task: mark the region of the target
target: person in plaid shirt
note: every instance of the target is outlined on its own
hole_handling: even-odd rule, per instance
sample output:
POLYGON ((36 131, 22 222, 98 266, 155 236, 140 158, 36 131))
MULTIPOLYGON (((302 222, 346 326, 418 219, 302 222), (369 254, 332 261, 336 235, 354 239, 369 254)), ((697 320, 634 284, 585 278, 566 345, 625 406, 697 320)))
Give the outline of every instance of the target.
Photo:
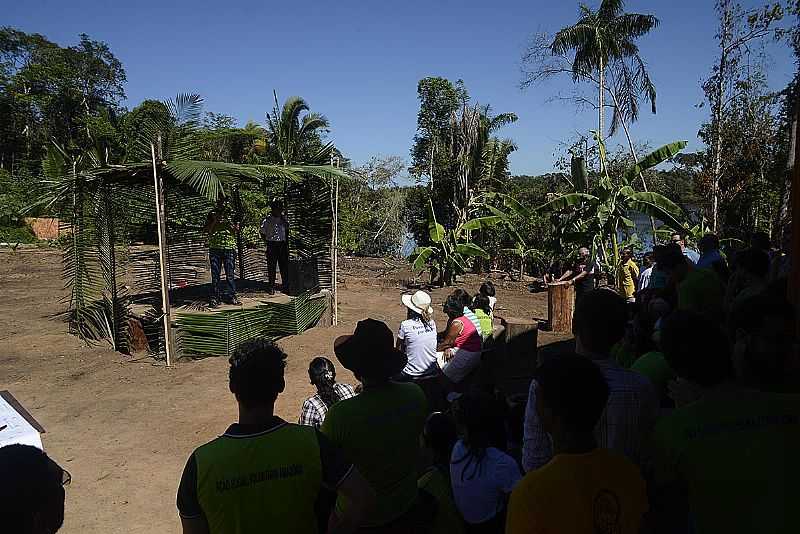
POLYGON ((317 393, 304 401, 299 420, 299 424, 320 428, 325 419, 328 409, 338 401, 353 397, 357 394, 353 387, 348 384, 335 382, 335 367, 329 359, 320 356, 313 359, 308 370, 310 381, 317 389, 317 393))
MULTIPOLYGON (((612 346, 624 336, 628 315, 625 299, 616 293, 607 289, 595 289, 585 294, 576 305, 573 322, 573 331, 576 341, 576 352, 591 359, 600 369, 606 380, 610 391, 605 410, 595 428, 595 436, 598 446, 621 453, 639 467, 646 467, 650 460, 646 445, 659 413, 660 405, 655 389, 647 378, 634 371, 623 368, 609 356, 612 346)), ((534 379, 531 383, 525 418, 523 449, 523 468, 527 472, 540 468, 553 459, 553 450, 550 438, 542 426, 535 408, 539 385, 534 379)))

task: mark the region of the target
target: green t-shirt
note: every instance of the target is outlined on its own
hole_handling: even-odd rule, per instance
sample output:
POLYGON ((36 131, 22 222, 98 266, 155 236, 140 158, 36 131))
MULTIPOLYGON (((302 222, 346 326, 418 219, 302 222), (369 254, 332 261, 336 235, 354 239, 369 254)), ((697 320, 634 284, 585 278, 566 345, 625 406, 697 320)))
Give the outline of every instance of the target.
POLYGON ((464 530, 463 521, 460 514, 457 509, 453 500, 452 492, 448 478, 437 467, 431 467, 422 475, 418 481, 418 487, 424 490, 436 498, 437 504, 437 511, 431 531, 430 529, 431 534, 461 534, 464 530))
POLYGON ((632 364, 631 369, 645 376, 650 380, 658 394, 660 399, 665 399, 667 394, 668 386, 669 381, 675 377, 675 374, 662 353, 657 351, 652 351, 642 355, 632 364))
POLYGON ((476 309, 474 313, 478 319, 479 322, 482 339, 486 340, 488 338, 492 336, 493 332, 492 318, 481 309, 476 309))
POLYGON ((725 289, 719 277, 714 271, 706 269, 692 269, 677 287, 678 299, 678 309, 689 310, 702 314, 712 319, 721 321, 723 317, 723 305, 725 294, 725 289))
POLYGON ((235 237, 231 223, 227 218, 223 218, 209 236, 209 248, 227 250, 235 250, 237 247, 236 237, 235 237))
POLYGON ((712 394, 692 404, 676 410, 657 424, 654 432, 656 484, 661 487, 678 484, 678 491, 687 491, 691 520, 697 533, 751 534, 757 532, 776 534, 800 533, 800 517, 798 513, 800 464, 800 396, 738 390, 733 392, 712 394))
MULTIPOLYGON (((383 525, 401 516, 413 505, 417 496, 417 463, 419 447, 419 440, 427 413, 426 401, 423 391, 415 384, 390 383, 383 386, 365 387, 362 393, 356 397, 340 401, 331 407, 320 431, 342 449, 378 494, 376 505, 366 518, 365 525, 372 526, 383 525)), ((338 513, 347 508, 347 502, 340 496, 336 505, 338 513)))

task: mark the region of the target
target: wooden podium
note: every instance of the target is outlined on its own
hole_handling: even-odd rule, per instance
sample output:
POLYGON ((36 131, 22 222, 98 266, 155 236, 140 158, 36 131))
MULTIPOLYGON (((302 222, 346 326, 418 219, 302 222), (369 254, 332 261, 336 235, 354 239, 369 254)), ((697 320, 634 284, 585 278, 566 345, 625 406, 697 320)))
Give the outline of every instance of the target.
POLYGON ((566 282, 555 282, 548 285, 548 321, 551 332, 568 333, 572 331, 572 320, 574 308, 574 287, 566 282))

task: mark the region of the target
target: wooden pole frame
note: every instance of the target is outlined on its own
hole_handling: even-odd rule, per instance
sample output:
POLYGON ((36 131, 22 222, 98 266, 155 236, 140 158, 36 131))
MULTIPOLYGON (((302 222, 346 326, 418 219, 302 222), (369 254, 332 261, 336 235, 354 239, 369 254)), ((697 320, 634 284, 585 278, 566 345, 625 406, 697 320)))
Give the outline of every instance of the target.
POLYGON ((158 172, 155 145, 151 143, 152 164, 154 181, 155 199, 159 254, 159 262, 161 282, 161 289, 165 346, 166 362, 166 366, 170 368, 172 360, 173 344, 171 322, 171 311, 169 289, 169 280, 167 275, 166 254, 167 247, 166 234, 166 223, 164 219, 164 199, 163 182, 158 172))
MULTIPOLYGON (((338 324, 338 278, 337 274, 338 268, 338 204, 339 182, 337 175, 333 175, 331 179, 331 198, 332 220, 331 247, 332 301, 331 322, 334 327, 338 324)), ((334 166, 334 156, 331 154, 331 166, 334 166)), ((338 169, 339 160, 336 156, 336 166, 338 169)))

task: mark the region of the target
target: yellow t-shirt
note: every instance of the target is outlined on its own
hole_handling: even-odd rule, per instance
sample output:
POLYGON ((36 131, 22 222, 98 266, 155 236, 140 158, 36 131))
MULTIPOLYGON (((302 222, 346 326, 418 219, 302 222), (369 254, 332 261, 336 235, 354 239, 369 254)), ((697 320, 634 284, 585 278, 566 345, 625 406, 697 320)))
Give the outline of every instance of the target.
POLYGON ((535 534, 638 534, 641 518, 648 508, 645 483, 637 467, 623 456, 606 449, 596 449, 586 454, 558 454, 545 466, 526 475, 513 491, 509 502, 506 534, 530 533, 535 534))
POLYGON ((632 259, 630 259, 619 267, 617 277, 618 287, 621 293, 627 298, 631 298, 635 296, 636 289, 636 285, 634 277, 638 279, 639 275, 639 268, 632 259))

